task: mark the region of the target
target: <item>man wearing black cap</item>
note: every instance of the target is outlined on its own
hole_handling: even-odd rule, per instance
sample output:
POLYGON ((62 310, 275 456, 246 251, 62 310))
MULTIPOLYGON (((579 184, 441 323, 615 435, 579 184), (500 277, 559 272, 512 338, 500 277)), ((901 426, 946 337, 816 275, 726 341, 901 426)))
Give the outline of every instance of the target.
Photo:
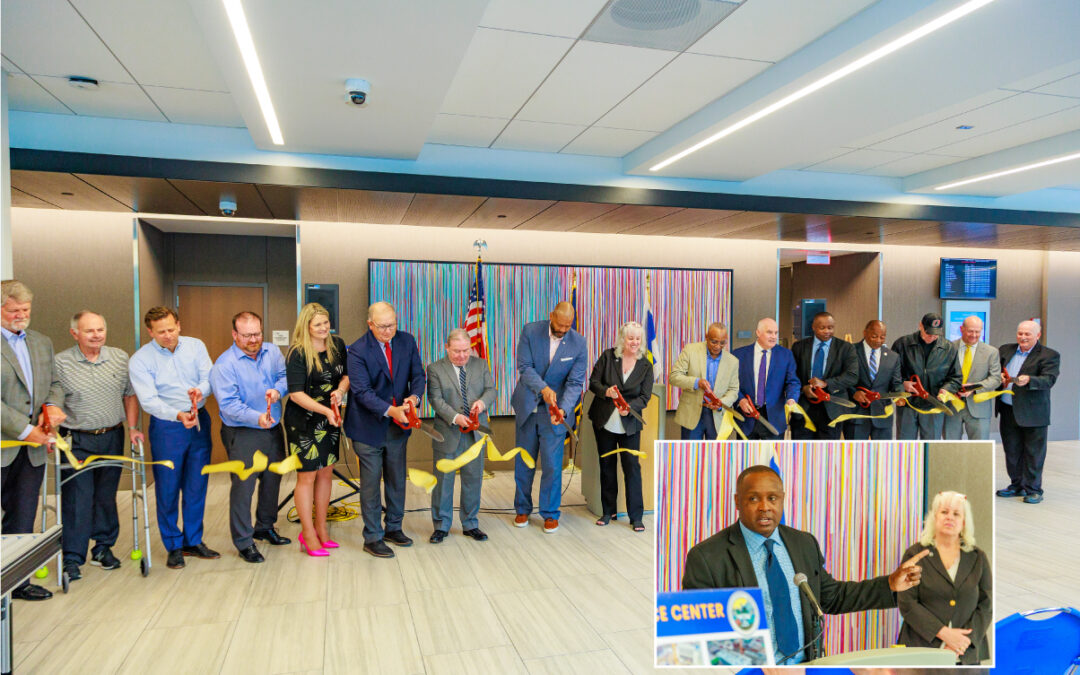
MULTIPOLYGON (((961 385, 962 379, 955 345, 947 340, 941 339, 943 322, 938 313, 928 313, 922 317, 917 332, 900 337, 891 348, 900 355, 904 389, 910 393, 916 393, 912 376, 918 376, 924 389, 932 396, 937 396, 944 390, 956 395, 961 385)), ((943 427, 943 413, 938 412, 925 414, 905 407, 897 407, 897 440, 941 440, 943 427)), ((914 405, 921 411, 934 410, 929 404, 917 401, 914 405)))

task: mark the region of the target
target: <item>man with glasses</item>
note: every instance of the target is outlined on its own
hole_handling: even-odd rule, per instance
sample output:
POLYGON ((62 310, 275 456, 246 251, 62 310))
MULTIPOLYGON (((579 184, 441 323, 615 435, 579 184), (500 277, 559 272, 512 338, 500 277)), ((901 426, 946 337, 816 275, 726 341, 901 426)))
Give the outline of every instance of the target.
MULTIPOLYGON (((285 361, 278 347, 264 343, 261 316, 245 310, 232 318, 234 343, 216 360, 210 375, 211 386, 218 401, 222 422, 221 437, 230 460, 239 460, 246 466, 253 465, 255 451, 262 451, 270 462, 282 461, 286 455, 281 427, 281 399, 287 391, 285 361)), ((290 539, 281 536, 274 530, 281 476, 271 470, 252 474, 243 480, 236 474, 231 475, 229 532, 242 560, 259 564, 265 559, 254 544, 255 539, 267 541, 271 546, 291 544, 290 539), (256 489, 258 481, 258 499, 254 526, 252 525, 251 502, 256 489)))
POLYGON ((426 387, 426 377, 415 339, 408 333, 397 330, 396 310, 387 302, 377 302, 369 307, 367 319, 368 332, 348 347, 347 367, 351 391, 344 423, 345 434, 353 441, 360 465, 361 509, 364 522, 364 550, 375 557, 390 558, 395 555, 383 540, 404 548, 414 543, 402 530, 407 472, 406 447, 411 430, 400 427, 408 423, 407 404, 417 410, 426 387), (380 481, 384 482, 386 506, 384 519, 380 481))

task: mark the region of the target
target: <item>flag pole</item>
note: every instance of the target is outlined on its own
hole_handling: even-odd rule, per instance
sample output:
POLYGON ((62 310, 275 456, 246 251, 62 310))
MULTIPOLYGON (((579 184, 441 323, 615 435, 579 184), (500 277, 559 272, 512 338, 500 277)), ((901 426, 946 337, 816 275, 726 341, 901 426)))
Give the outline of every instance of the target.
MULTIPOLYGON (((564 441, 567 458, 567 465, 563 472, 571 474, 575 472, 580 473, 580 467, 576 466, 573 453, 574 447, 569 434, 568 433, 565 441, 564 441)), ((577 301, 577 271, 571 268, 571 279, 572 283, 571 296, 571 302, 574 312, 574 317, 572 328, 577 331, 578 324, 577 301)), ((575 417, 575 428, 580 439, 580 431, 582 412, 582 405, 585 392, 584 382, 582 392, 572 412, 575 417)))

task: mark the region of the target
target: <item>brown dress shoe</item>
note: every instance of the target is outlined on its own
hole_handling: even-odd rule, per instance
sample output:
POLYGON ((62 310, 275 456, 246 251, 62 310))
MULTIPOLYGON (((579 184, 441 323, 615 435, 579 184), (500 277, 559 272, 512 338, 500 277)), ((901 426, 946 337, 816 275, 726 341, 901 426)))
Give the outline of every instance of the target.
POLYGON ((526 527, 528 524, 529 514, 516 514, 514 521, 514 525, 517 527, 526 527))
POLYGON ((544 526, 544 533, 553 533, 558 530, 559 526, 559 522, 557 519, 549 518, 545 519, 544 526))

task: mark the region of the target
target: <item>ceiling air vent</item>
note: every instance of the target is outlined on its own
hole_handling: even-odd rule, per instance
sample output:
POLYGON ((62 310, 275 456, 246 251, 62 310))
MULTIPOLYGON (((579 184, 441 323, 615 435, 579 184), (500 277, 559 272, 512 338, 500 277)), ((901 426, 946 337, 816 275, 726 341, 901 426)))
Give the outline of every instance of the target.
POLYGON ((606 43, 676 51, 683 51, 720 22, 739 6, 740 2, 724 0, 611 0, 582 37, 586 40, 606 43))

